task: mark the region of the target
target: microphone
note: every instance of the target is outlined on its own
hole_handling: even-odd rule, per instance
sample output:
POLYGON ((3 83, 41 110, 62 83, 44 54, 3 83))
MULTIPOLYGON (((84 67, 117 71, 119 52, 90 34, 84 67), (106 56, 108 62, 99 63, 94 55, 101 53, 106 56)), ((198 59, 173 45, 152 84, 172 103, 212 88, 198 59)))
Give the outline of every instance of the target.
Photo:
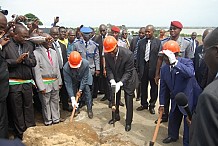
POLYGON ((191 120, 192 119, 192 115, 189 109, 188 104, 187 96, 182 92, 178 93, 175 97, 176 103, 185 110, 187 114, 189 119, 191 120))

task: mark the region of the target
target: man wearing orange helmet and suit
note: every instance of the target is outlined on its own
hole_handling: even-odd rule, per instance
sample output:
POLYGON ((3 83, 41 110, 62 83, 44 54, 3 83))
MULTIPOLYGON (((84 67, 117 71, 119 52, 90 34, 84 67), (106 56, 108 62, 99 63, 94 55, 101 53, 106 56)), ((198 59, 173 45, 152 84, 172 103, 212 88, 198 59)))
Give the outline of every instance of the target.
MULTIPOLYGON (((111 86, 116 86, 116 105, 115 116, 115 120, 112 118, 113 119, 109 121, 109 124, 113 124, 115 122, 120 120, 119 109, 119 105, 121 94, 121 90, 119 89, 123 88, 126 107, 127 111, 126 112, 126 123, 125 128, 126 132, 131 130, 131 126, 133 114, 133 96, 136 85, 137 78, 136 71, 134 65, 134 58, 132 52, 128 49, 122 47, 118 47, 117 40, 112 36, 107 36, 103 42, 105 55, 106 67, 107 76, 110 82, 111 86)), ((113 117, 114 112, 113 114, 112 112, 112 117, 113 117)))
MULTIPOLYGON (((162 141, 164 142, 162 143, 169 143, 177 141, 179 137, 179 131, 180 125, 184 115, 185 119, 186 118, 186 114, 183 109, 176 104, 175 97, 179 92, 183 92, 188 98, 188 102, 189 108, 191 112, 193 111, 197 103, 197 99, 198 95, 202 92, 195 78, 194 68, 193 66, 193 62, 189 59, 178 57, 180 50, 179 44, 172 40, 168 40, 163 46, 163 48, 161 52, 159 52, 163 54, 163 59, 166 63, 161 69, 160 89, 159 94, 159 99, 160 105, 159 110, 160 110, 164 111, 165 97, 166 92, 170 91, 171 104, 171 108, 169 116, 168 131, 168 137, 162 141)), ((184 125, 183 144, 184 146, 188 146, 189 144, 189 129, 186 120, 184 120, 184 125)))
MULTIPOLYGON (((64 80, 69 97, 71 97, 72 106, 74 106, 78 107, 78 106, 77 101, 76 103, 75 97, 78 96, 80 97, 83 93, 86 100, 88 117, 91 119, 93 118, 92 105, 92 101, 91 92, 89 86, 89 85, 93 85, 92 84, 93 79, 89 68, 89 63, 86 59, 82 59, 82 58, 79 52, 75 51, 72 51, 69 56, 68 61, 64 66, 63 71, 64 76, 64 80)), ((79 111, 79 108, 77 108, 76 114, 77 113, 78 115, 79 111)))

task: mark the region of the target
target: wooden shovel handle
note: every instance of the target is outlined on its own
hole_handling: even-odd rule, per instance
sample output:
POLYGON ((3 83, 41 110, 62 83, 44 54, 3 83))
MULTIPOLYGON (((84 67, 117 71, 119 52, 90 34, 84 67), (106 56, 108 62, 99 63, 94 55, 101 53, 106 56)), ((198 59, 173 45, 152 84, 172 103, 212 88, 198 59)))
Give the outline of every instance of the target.
MULTIPOLYGON (((76 110, 76 106, 74 104, 73 109, 70 119, 70 122, 73 122, 74 115, 76 110)), ((78 102, 78 99, 81 97, 77 96, 76 96, 76 102, 78 102)))

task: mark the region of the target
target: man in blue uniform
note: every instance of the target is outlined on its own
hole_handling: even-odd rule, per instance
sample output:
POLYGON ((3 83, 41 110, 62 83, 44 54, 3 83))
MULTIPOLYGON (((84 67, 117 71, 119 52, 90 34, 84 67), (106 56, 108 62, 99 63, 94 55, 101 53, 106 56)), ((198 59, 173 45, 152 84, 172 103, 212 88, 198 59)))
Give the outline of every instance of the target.
POLYGON ((95 76, 99 76, 100 72, 100 60, 99 53, 98 44, 94 42, 94 41, 90 39, 90 35, 92 31, 93 30, 89 27, 82 27, 80 30, 80 31, 82 34, 82 38, 76 41, 75 41, 73 50, 76 51, 78 51, 84 59, 88 60, 89 64, 89 68, 93 77, 92 92, 92 97, 97 97, 97 91, 95 89, 94 85, 97 80, 95 80, 95 76))

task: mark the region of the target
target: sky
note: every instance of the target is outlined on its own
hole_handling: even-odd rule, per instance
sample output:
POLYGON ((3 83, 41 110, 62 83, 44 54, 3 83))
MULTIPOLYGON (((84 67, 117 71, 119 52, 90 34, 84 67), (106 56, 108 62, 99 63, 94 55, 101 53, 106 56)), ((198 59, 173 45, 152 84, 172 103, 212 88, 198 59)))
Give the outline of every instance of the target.
POLYGON ((6 19, 11 20, 11 15, 13 14, 24 15, 28 13, 31 13, 37 16, 43 23, 45 27, 50 27, 54 19, 54 17, 59 16, 60 20, 58 24, 59 26, 74 27, 80 26, 82 24, 85 26, 97 27, 101 24, 111 24, 120 26, 121 25, 125 25, 128 27, 138 27, 145 26, 151 24, 157 27, 166 27, 170 25, 170 22, 176 20, 181 22, 184 26, 189 27, 218 27, 218 21, 217 17, 218 11, 218 0, 149 0, 151 1, 145 0, 1 0, 0 5, 2 9, 10 11, 6 19))

